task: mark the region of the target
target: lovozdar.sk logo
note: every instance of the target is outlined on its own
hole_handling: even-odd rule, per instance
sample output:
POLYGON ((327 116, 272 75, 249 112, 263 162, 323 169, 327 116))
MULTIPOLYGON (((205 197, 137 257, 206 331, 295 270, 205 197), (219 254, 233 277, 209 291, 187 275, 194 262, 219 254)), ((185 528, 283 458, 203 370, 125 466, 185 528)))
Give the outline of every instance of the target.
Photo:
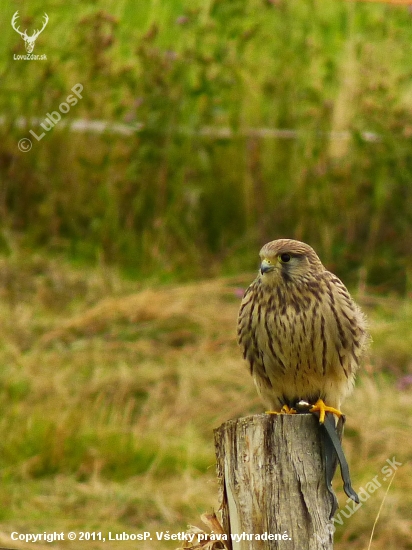
POLYGON ((39 30, 36 29, 31 35, 27 35, 27 28, 24 32, 20 31, 20 26, 16 27, 17 20, 20 12, 16 11, 13 16, 11 22, 12 27, 23 39, 25 43, 25 48, 28 54, 32 54, 35 45, 35 41, 42 32, 47 25, 49 19, 46 13, 44 14, 43 27, 39 30))

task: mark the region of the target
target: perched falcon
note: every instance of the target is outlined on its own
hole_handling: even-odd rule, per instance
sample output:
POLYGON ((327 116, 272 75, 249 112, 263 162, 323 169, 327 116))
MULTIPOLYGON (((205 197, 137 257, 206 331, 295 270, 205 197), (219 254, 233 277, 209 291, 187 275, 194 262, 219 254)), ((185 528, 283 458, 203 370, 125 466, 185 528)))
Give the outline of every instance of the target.
POLYGON ((341 403, 352 389, 356 372, 369 341, 364 314, 354 302, 344 284, 333 274, 325 269, 314 250, 305 243, 288 239, 280 239, 267 243, 260 251, 261 263, 258 276, 245 292, 241 305, 238 320, 238 340, 243 350, 244 358, 248 360, 257 391, 271 412, 293 412, 297 402, 304 401, 312 405, 311 412, 319 411, 321 423, 327 411, 339 416, 341 403))

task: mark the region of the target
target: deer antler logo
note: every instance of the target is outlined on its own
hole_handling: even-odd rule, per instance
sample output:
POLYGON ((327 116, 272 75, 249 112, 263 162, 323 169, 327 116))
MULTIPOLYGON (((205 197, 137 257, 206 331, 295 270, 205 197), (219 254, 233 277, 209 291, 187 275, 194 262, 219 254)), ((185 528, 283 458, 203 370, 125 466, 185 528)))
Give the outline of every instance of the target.
POLYGON ((18 29, 21 27, 16 27, 15 25, 18 18, 18 11, 16 11, 12 19, 11 24, 13 28, 17 33, 21 35, 25 43, 25 48, 28 53, 32 53, 35 45, 35 41, 47 25, 49 19, 47 14, 44 14, 44 20, 42 28, 39 30, 35 30, 33 34, 30 36, 27 35, 27 28, 23 33, 18 29))

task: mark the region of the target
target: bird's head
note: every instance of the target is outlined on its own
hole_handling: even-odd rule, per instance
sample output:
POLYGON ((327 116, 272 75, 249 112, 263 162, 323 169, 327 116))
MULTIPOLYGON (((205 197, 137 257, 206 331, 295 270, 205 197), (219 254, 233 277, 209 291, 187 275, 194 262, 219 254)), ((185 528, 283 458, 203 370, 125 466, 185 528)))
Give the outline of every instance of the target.
POLYGON ((260 252, 261 261, 260 270, 260 276, 262 281, 270 285, 290 282, 297 283, 311 277, 325 269, 314 250, 308 245, 302 242, 288 239, 279 239, 268 243, 264 245, 260 252))

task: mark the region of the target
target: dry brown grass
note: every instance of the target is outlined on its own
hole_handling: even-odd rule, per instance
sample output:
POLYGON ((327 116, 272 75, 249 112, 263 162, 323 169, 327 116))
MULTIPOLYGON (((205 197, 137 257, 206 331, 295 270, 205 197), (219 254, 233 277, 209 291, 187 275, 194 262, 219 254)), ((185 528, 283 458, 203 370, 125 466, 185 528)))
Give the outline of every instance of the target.
MULTIPOLYGON (((240 292, 254 275, 177 286, 140 288, 107 270, 77 270, 52 259, 14 257, 0 262, 0 316, 3 329, 0 338, 2 421, 2 504, 0 510, 0 544, 26 549, 30 544, 10 542, 10 532, 77 531, 125 532, 160 531, 181 532, 190 523, 200 524, 200 514, 217 506, 212 430, 225 420, 262 410, 235 341, 235 326, 240 292)), ((412 454, 412 393, 405 377, 409 371, 412 311, 407 302, 364 295, 361 299, 369 313, 375 341, 367 368, 363 371, 352 399, 344 407, 348 417, 344 444, 355 488, 364 487, 376 474, 382 485, 337 531, 335 549, 365 550, 389 480, 383 481, 382 466, 394 457, 401 463, 380 514, 371 549, 412 549, 412 474, 410 461, 412 454), (403 380, 402 390, 395 389, 398 380, 403 380)), ((57 543, 63 547, 107 548, 107 542, 57 543)), ((177 548, 177 542, 140 542, 138 548, 177 548)), ((342 508, 346 502, 338 478, 335 484, 342 508)), ((113 542, 110 547, 135 547, 137 543, 113 542)))

